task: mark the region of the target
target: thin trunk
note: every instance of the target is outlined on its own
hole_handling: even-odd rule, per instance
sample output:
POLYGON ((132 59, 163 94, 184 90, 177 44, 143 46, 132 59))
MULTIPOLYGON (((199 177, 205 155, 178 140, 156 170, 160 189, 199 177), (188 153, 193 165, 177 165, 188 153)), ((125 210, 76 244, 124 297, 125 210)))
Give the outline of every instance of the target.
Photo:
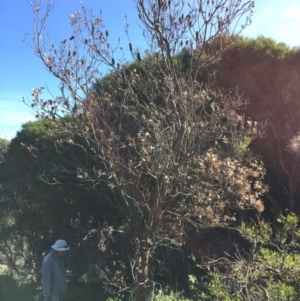
POLYGON ((144 221, 136 220, 132 221, 132 227, 134 235, 136 245, 136 249, 135 264, 133 269, 134 277, 134 291, 135 301, 146 301, 149 296, 151 285, 149 278, 149 263, 151 251, 152 244, 151 239, 153 232, 153 220, 147 221, 147 226, 145 226, 144 221), (143 227, 145 229, 140 229, 143 227))
POLYGON ((144 301, 148 300, 150 289, 150 285, 148 271, 149 266, 150 252, 149 248, 144 249, 146 250, 141 250, 141 251, 137 259, 137 264, 135 270, 136 284, 136 288, 134 293, 135 299, 135 301, 144 301))

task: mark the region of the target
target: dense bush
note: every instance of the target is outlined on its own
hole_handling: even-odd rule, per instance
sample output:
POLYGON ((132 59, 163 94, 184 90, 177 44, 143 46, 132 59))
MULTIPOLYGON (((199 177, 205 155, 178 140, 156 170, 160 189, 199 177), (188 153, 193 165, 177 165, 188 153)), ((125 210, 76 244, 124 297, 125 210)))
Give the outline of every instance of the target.
POLYGON ((264 138, 253 141, 251 146, 254 151, 262 155, 267 171, 267 180, 271 189, 265 198, 267 211, 270 217, 278 215, 286 209, 290 211, 300 213, 300 201, 299 162, 298 158, 299 150, 298 137, 300 129, 299 121, 300 115, 299 101, 300 97, 300 49, 290 48, 283 43, 279 43, 269 38, 261 36, 255 39, 251 39, 234 36, 232 44, 223 54, 221 59, 216 66, 217 73, 216 78, 216 85, 240 93, 250 102, 243 113, 257 121, 266 121, 268 125, 264 138))

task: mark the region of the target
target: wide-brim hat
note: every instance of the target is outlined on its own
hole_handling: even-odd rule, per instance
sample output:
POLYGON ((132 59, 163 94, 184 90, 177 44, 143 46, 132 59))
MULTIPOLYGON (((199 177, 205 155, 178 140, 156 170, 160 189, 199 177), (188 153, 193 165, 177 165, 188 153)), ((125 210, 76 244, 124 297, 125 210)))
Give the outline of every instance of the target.
POLYGON ((67 244, 65 240, 57 240, 53 246, 52 247, 53 250, 58 251, 66 251, 70 250, 70 248, 67 244))

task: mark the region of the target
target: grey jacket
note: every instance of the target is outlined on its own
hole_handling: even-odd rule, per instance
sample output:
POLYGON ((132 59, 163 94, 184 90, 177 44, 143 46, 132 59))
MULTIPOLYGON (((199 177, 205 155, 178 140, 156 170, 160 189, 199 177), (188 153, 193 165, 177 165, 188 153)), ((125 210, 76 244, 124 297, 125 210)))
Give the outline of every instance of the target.
POLYGON ((49 254, 45 256, 42 265, 42 290, 45 297, 49 297, 52 294, 62 294, 66 292, 67 288, 65 274, 65 267, 64 262, 62 258, 56 256, 53 250, 49 254))

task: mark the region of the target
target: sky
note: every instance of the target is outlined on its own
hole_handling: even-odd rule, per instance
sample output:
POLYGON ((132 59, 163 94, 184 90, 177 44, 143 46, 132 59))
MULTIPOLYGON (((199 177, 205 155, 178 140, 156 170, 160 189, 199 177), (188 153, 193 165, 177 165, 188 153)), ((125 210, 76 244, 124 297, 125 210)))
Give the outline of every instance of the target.
MULTIPOLYGON (((33 27, 33 13, 28 0, 0 0, 0 138, 12 139, 21 128, 22 124, 35 119, 34 113, 30 107, 23 103, 23 98, 30 104, 32 88, 43 87, 47 86, 53 94, 58 93, 58 82, 48 73, 27 42, 21 42, 28 32, 28 42, 31 42, 33 27)), ((277 41, 286 43, 289 47, 300 47, 300 0, 256 0, 252 24, 244 30, 243 35, 250 38, 254 38, 262 35, 272 38, 277 41)), ((129 25, 129 34, 132 40, 137 47, 142 43, 141 32, 133 0, 82 0, 81 2, 88 8, 92 8, 94 13, 101 12, 104 25, 108 29, 111 43, 116 43, 119 37, 123 46, 128 47, 128 39, 125 33, 124 26, 125 14, 129 25)), ((79 1, 75 0, 54 0, 55 7, 50 16, 48 27, 51 31, 51 35, 59 40, 69 36, 70 31, 69 16, 80 8, 79 1)))

